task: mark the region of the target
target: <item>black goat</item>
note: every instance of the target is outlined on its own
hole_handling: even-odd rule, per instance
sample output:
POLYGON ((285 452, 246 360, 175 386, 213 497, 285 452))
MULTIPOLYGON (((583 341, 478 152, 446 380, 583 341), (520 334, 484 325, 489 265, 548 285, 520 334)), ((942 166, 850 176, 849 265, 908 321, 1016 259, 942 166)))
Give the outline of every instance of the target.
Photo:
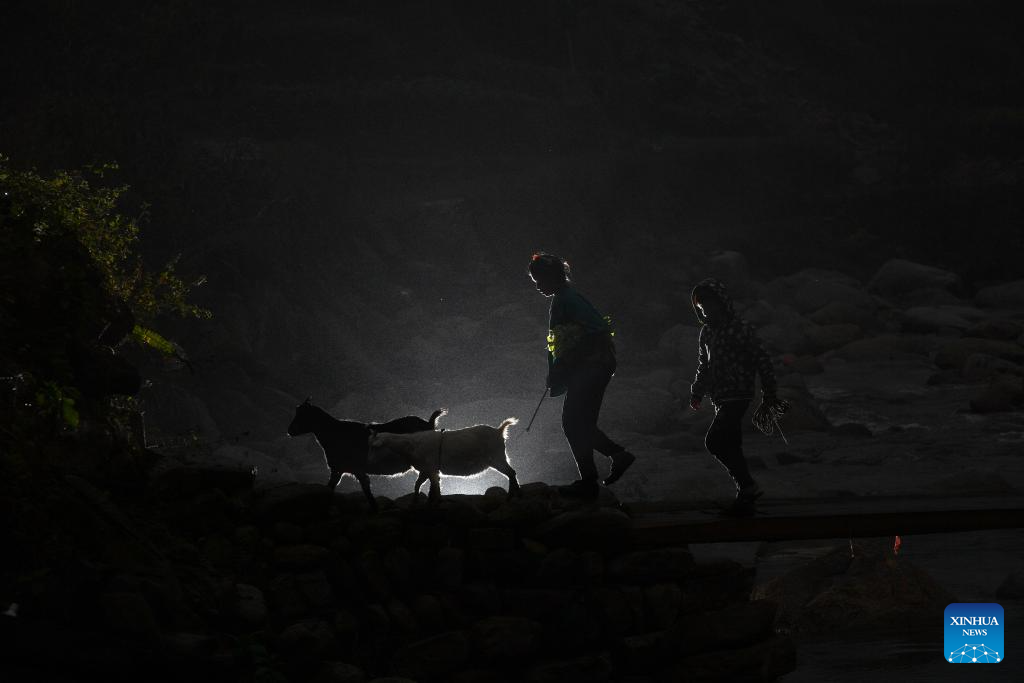
POLYGON ((395 458, 389 459, 377 459, 370 465, 368 458, 368 439, 375 432, 406 433, 435 430, 438 418, 448 413, 443 409, 434 411, 428 421, 416 416, 408 416, 382 423, 366 423, 336 419, 320 408, 312 405, 308 397, 296 410, 295 415, 287 431, 289 437, 312 433, 323 450, 331 473, 328 487, 333 491, 343 474, 348 473, 356 477, 372 509, 377 509, 370 487, 368 474, 392 476, 402 474, 411 468, 408 464, 395 458))

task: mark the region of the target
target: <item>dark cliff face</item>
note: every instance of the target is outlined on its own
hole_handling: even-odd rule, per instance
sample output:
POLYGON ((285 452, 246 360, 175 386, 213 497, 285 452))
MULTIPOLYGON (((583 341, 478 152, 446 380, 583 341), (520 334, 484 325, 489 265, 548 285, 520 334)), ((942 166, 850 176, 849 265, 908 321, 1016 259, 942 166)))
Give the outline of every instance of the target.
POLYGON ((754 271, 767 277, 807 266, 838 267, 864 278, 891 254, 923 259, 963 273, 970 282, 1011 276, 1022 246, 1004 239, 1020 218, 1019 150, 1021 58, 1004 3, 977 9, 964 2, 789 2, 753 9, 746 2, 676 2, 637 2, 416 3, 164 3, 156 8, 124 3, 23 3, 4 32, 0 149, 19 164, 58 167, 116 158, 139 199, 153 204, 145 242, 156 257, 182 251, 182 268, 210 275, 205 300, 216 319, 173 331, 194 354, 200 378, 188 380, 225 431, 272 430, 296 398, 313 392, 330 402, 355 391, 378 397, 383 389, 430 403, 450 395, 484 397, 494 385, 525 394, 534 387, 528 356, 508 348, 543 326, 543 312, 525 278, 525 256, 538 247, 567 254, 588 293, 616 315, 622 342, 642 349, 679 318, 672 316, 712 248, 744 250, 754 271))

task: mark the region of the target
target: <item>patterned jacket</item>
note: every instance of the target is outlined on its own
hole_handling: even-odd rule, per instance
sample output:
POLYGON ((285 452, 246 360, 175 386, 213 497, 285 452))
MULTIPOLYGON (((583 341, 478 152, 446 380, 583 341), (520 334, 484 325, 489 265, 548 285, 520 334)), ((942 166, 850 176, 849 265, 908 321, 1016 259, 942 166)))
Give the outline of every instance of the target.
POLYGON ((715 404, 730 400, 753 400, 755 373, 761 376, 762 392, 766 398, 775 398, 777 385, 771 360, 753 326, 736 314, 724 284, 710 277, 700 282, 693 290, 691 301, 701 326, 698 341, 698 361, 695 379, 691 386, 691 394, 699 399, 708 394, 715 404), (726 320, 711 325, 696 306, 695 301, 699 291, 705 297, 709 291, 723 303, 727 311, 726 320))

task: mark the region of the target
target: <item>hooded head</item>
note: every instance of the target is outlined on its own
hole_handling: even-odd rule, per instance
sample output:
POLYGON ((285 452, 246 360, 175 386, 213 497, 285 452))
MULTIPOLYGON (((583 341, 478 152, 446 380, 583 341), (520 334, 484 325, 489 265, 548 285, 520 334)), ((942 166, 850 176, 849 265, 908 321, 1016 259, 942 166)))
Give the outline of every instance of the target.
POLYGON ((708 278, 703 280, 694 287, 691 296, 691 303, 699 321, 706 325, 716 325, 731 319, 735 316, 732 301, 724 284, 715 278, 708 278))

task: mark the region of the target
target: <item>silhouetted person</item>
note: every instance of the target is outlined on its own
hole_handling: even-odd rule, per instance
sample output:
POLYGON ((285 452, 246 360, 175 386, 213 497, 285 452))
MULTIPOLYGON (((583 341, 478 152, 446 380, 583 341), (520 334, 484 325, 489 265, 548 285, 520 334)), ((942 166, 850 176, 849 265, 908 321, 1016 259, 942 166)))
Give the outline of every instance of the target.
POLYGON ((636 458, 596 426, 606 387, 616 369, 616 355, 609 321, 569 283, 569 264, 560 257, 542 252, 533 255, 529 265, 529 273, 541 294, 551 298, 548 341, 548 368, 547 383, 551 396, 565 395, 562 413, 562 425, 580 474, 580 479, 569 486, 560 487, 561 494, 592 500, 598 496, 597 472, 593 456, 594 449, 611 459, 611 472, 604 482, 607 486, 618 480, 636 458))
POLYGON ((742 418, 754 395, 755 373, 761 376, 763 398, 762 407, 757 410, 759 419, 767 415, 767 420, 784 411, 786 403, 778 400, 776 394, 777 385, 771 360, 753 327, 735 313, 724 284, 710 277, 700 282, 692 291, 692 305, 701 325, 698 344, 698 362, 695 379, 691 387, 690 407, 698 411, 704 395, 709 395, 715 408, 715 417, 706 435, 705 446, 728 471, 737 487, 737 495, 732 505, 723 511, 726 515, 745 516, 753 514, 755 501, 764 492, 750 474, 742 449, 742 418))

